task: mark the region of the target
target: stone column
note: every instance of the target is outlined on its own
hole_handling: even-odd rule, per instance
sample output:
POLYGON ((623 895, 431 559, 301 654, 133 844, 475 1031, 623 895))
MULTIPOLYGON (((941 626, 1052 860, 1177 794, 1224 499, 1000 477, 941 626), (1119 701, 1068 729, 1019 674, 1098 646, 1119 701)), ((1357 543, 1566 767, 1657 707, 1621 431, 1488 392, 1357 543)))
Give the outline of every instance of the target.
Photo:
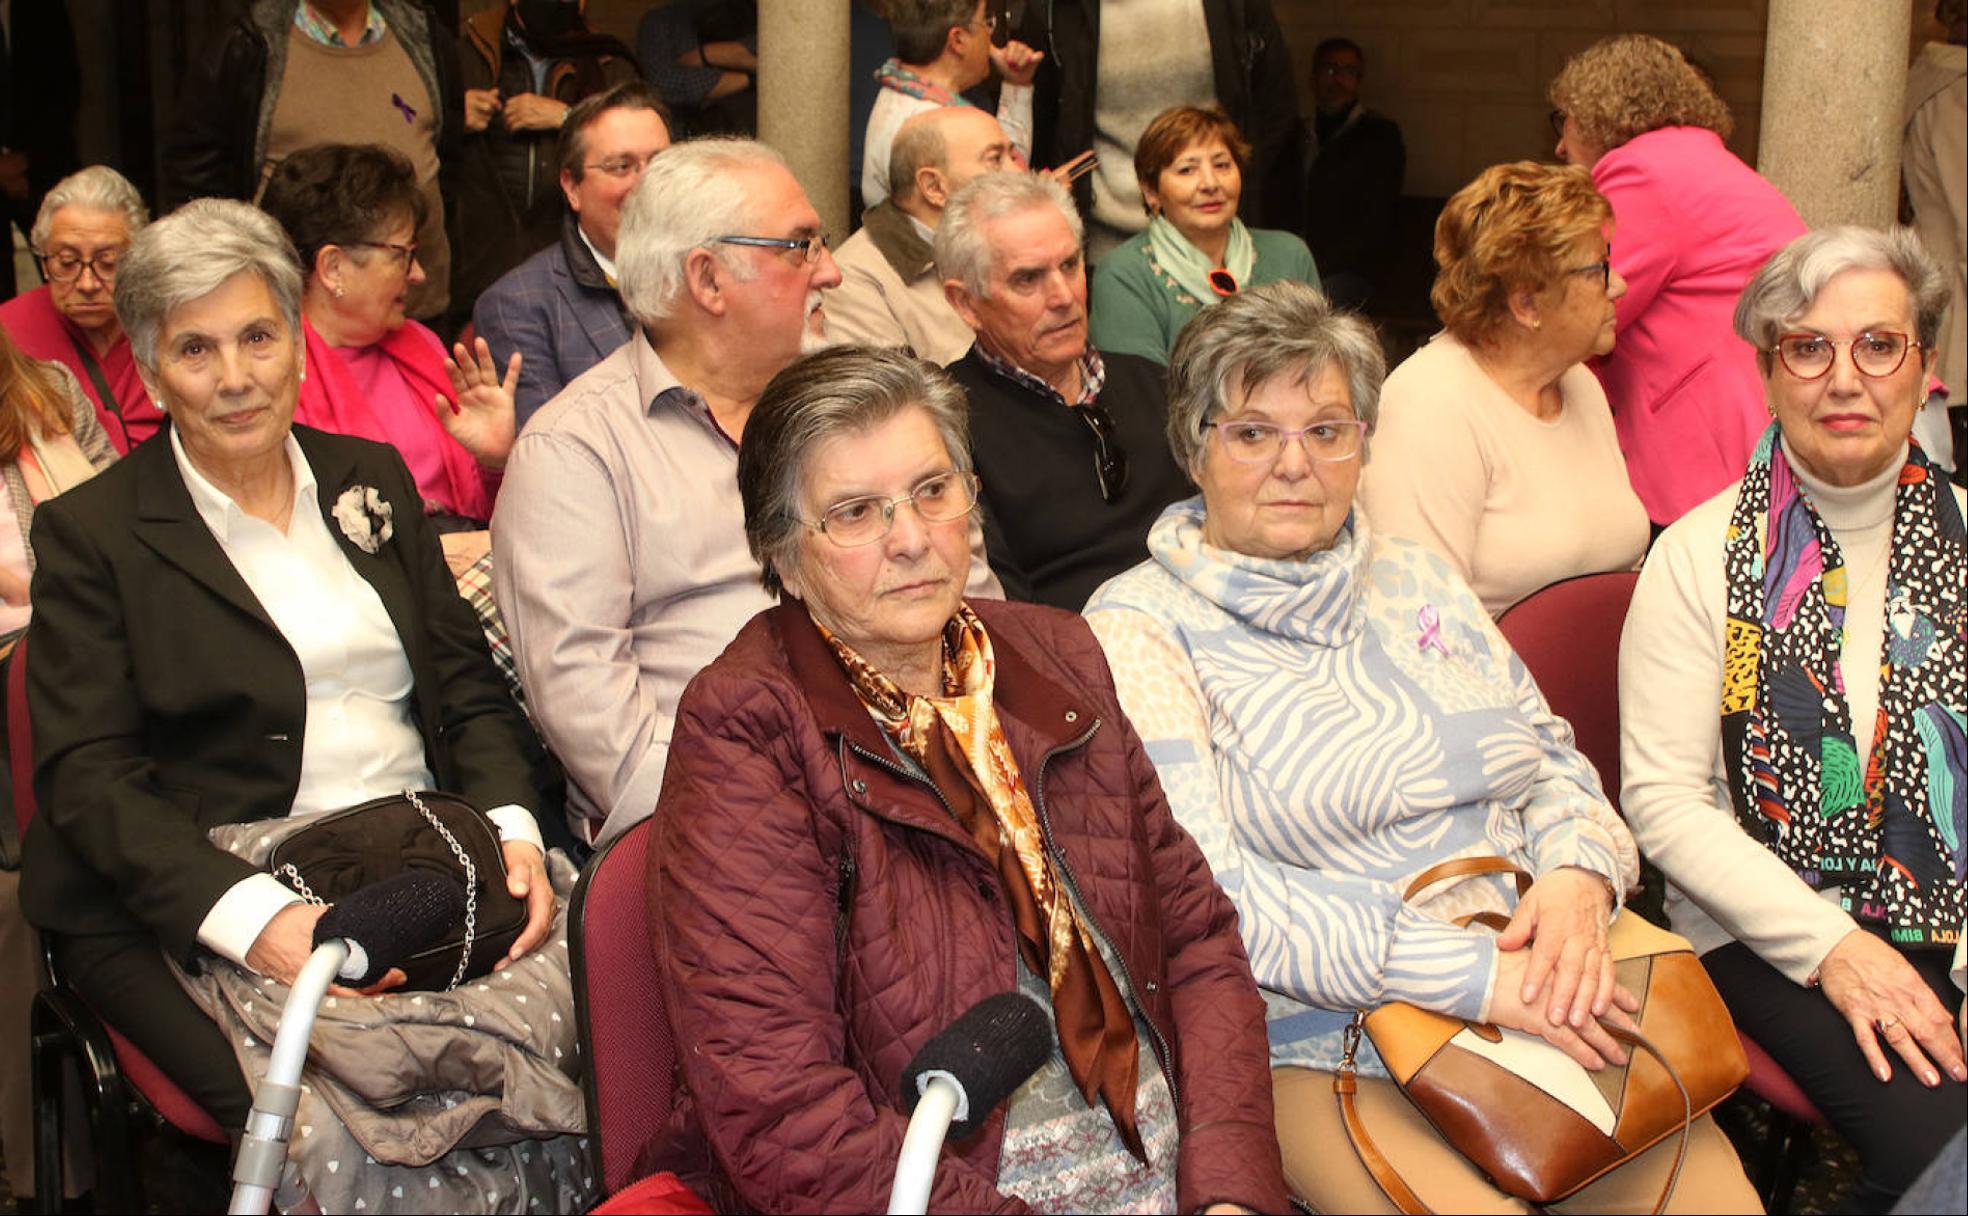
POLYGON ((823 226, 838 241, 848 236, 850 25, 850 0, 761 0, 758 6, 759 70, 757 78, 759 136, 785 157, 820 216, 823 226))
POLYGON ((1788 196, 1811 227, 1850 222, 1881 226, 1893 223, 1897 212, 1902 115, 1911 14, 1909 5, 1878 0, 1771 0, 1768 12, 1758 169, 1788 196))

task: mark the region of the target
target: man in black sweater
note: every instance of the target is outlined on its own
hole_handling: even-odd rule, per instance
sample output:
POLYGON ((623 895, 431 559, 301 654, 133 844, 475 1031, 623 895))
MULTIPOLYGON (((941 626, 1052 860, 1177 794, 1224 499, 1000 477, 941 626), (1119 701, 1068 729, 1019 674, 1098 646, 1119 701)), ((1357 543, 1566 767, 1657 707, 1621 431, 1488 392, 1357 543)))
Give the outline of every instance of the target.
POLYGON ((1088 345, 1083 229, 1068 192, 1051 177, 1014 172, 983 175, 956 193, 947 206, 934 242, 935 261, 950 303, 978 337, 968 353, 948 368, 969 395, 972 448, 982 487, 983 526, 989 560, 1009 599, 1037 601, 1078 612, 1100 583, 1147 558, 1146 534, 1164 507, 1194 492, 1172 459, 1166 437, 1166 386, 1161 366, 1131 355, 1099 353, 1088 345))

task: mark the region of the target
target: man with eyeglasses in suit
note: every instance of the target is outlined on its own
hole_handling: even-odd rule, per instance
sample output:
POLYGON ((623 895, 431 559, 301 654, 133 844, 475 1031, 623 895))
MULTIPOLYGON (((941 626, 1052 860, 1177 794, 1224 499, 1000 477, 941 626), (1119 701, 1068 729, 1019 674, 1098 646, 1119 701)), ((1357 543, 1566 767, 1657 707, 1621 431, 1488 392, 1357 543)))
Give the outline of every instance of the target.
POLYGON ((476 333, 487 340, 496 360, 505 360, 516 350, 524 356, 516 398, 516 426, 524 428, 529 418, 574 379, 628 341, 633 328, 618 291, 614 256, 625 200, 655 156, 671 144, 667 110, 651 86, 632 80, 584 100, 571 109, 560 139, 560 185, 569 208, 558 240, 500 278, 478 298, 472 317, 476 333))
POLYGON ((1077 613, 1099 584, 1147 558, 1146 534, 1164 507, 1195 492, 1171 456, 1165 435, 1167 400, 1162 366, 1137 356, 1096 350, 1088 343, 1084 227, 1065 187, 1049 175, 1009 172, 982 175, 955 193, 945 209, 933 243, 936 266, 949 302, 977 336, 969 352, 947 368, 969 396, 973 456, 980 479, 985 551, 1008 599, 1043 602, 1077 613))

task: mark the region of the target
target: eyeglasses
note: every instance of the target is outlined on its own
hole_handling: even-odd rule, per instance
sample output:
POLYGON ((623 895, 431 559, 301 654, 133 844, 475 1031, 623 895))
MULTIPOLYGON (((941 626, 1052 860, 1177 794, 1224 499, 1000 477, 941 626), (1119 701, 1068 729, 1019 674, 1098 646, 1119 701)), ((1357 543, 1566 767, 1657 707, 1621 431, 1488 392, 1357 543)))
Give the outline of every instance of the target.
POLYGON ((640 155, 623 154, 601 161, 584 163, 582 169, 596 171, 618 180, 639 175, 650 165, 661 150, 640 155))
POLYGON ((777 249, 801 252, 805 263, 816 263, 828 245, 829 239, 826 233, 817 233, 806 237, 779 238, 733 235, 726 235, 713 238, 713 243, 777 249))
POLYGON ((1001 48, 1008 44, 1012 31, 1010 0, 988 0, 984 21, 990 33, 990 40, 993 45, 1001 48))
POLYGON ((1573 268, 1566 273, 1583 275, 1588 274, 1598 274, 1602 280, 1602 288, 1610 291, 1610 274, 1611 266, 1609 258, 1589 265, 1573 268))
POLYGON ((1127 454, 1118 437, 1116 425, 1109 411, 1097 404, 1090 402, 1077 407, 1074 411, 1085 421, 1092 433, 1095 447, 1094 464, 1103 502, 1112 503, 1121 495, 1127 484, 1129 469, 1127 454))
POLYGON ((839 547, 850 548, 873 544, 890 534, 896 511, 903 502, 912 502, 919 517, 929 523, 946 522, 967 515, 976 504, 979 482, 975 474, 950 472, 933 475, 917 484, 907 495, 892 500, 872 495, 848 499, 827 509, 818 521, 800 520, 807 526, 823 533, 839 547))
POLYGON ((1891 376, 1902 367, 1909 350, 1923 345, 1903 333, 1888 331, 1867 331, 1844 343, 1818 334, 1804 333, 1785 334, 1778 339, 1774 350, 1783 365, 1793 376, 1806 381, 1820 379, 1832 370, 1839 346, 1849 346, 1853 365, 1862 374, 1873 379, 1891 376))
POLYGON ((407 273, 416 256, 418 245, 414 242, 406 244, 389 242, 355 241, 346 243, 346 247, 368 248, 382 250, 388 253, 392 259, 398 262, 401 269, 407 273))
POLYGON ((1564 139, 1564 127, 1568 116, 1563 109, 1554 109, 1548 112, 1548 120, 1552 131, 1555 137, 1564 139))
POLYGON ((1315 65, 1314 71, 1316 75, 1326 77, 1346 77, 1357 80, 1363 75, 1363 65, 1327 62, 1315 65))
POLYGON ((72 250, 65 249, 50 253, 37 252, 45 275, 52 281, 66 283, 77 280, 85 269, 94 273, 100 283, 108 284, 113 281, 125 249, 102 250, 89 257, 82 257, 72 250))
POLYGON ((1314 461, 1337 462, 1353 458, 1359 453, 1368 424, 1360 420, 1340 420, 1316 422, 1301 428, 1288 429, 1264 421, 1232 420, 1205 424, 1218 432, 1225 452, 1234 460, 1247 464, 1267 464, 1283 454, 1288 439, 1298 439, 1314 461))

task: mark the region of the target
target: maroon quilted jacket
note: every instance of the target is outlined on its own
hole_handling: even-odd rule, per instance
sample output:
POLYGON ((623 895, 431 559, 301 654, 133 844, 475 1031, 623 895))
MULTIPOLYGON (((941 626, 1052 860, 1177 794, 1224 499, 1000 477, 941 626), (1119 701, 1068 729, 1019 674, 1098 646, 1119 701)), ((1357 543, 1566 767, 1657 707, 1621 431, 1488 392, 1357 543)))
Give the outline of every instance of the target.
MULTIPOLYGON (((896 1109, 900 1076, 916 1050, 978 1000, 1017 987, 1014 933, 998 874, 926 782, 906 774, 800 605, 792 601, 755 618, 681 698, 652 844, 651 915, 664 961, 664 995, 677 1039, 685 1094, 670 1133, 643 1158, 647 1167, 675 1169, 705 1194, 763 1211, 883 1211, 907 1119, 896 1109)), ((1124 959, 1126 976, 1157 1033, 1143 1047, 1142 1067, 1164 1067, 1180 1117, 1179 1202, 1186 1212, 1220 1200, 1276 1212, 1288 1205, 1274 1129, 1263 1011, 1237 931, 1236 916, 1195 844, 1175 823, 1141 744, 1122 714, 1102 652, 1081 618, 1035 605, 975 602, 997 655, 996 703, 1003 728, 1056 850, 1097 926, 1124 959)), ((1004 1128, 1001 1110, 977 1136, 947 1146, 931 1199, 931 1210, 1018 1211, 1023 1205, 994 1189, 1004 1128)))

